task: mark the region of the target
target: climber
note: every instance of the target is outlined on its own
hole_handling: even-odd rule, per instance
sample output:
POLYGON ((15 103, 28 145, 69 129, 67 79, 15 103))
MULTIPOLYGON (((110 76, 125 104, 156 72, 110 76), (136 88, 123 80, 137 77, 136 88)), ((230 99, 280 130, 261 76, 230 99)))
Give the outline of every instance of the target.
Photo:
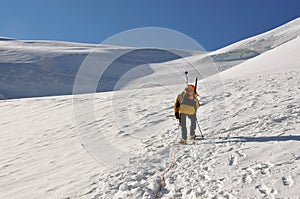
POLYGON ((180 141, 180 143, 185 144, 187 144, 187 130, 186 123, 187 117, 191 120, 190 131, 190 140, 195 139, 196 135, 195 134, 196 124, 197 120, 196 115, 197 110, 200 106, 200 104, 197 98, 199 96, 196 91, 194 85, 190 84, 187 84, 183 92, 177 96, 174 106, 175 117, 179 120, 179 123, 181 127, 182 133, 182 137, 180 141))

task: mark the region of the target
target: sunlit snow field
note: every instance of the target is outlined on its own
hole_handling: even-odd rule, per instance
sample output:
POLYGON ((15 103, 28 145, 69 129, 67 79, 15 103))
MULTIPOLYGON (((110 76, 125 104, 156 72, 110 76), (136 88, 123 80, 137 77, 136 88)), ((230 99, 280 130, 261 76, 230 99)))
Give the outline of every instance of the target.
MULTIPOLYGON (((152 70, 151 74, 132 79, 116 91, 101 92, 92 94, 69 95, 72 90, 71 80, 76 72, 69 67, 64 72, 63 63, 76 64, 95 46, 60 42, 34 42, 30 44, 4 38, 0 40, 1 56, 1 79, 0 90, 3 98, 0 102, 0 198, 154 198, 157 194, 162 173, 173 163, 173 167, 166 173, 161 193, 161 198, 294 198, 300 197, 299 185, 300 181, 300 57, 299 18, 274 30, 209 53, 217 68, 224 71, 198 81, 198 90, 201 106, 196 116, 206 140, 190 142, 186 145, 179 145, 180 132, 173 114, 173 103, 176 97, 184 88, 184 77, 176 71, 184 72, 186 60, 198 66, 207 54, 192 52, 185 58, 141 66, 152 70), (59 74, 50 73, 53 62, 61 64, 59 74), (44 75, 49 73, 50 85, 40 85, 35 82, 48 82, 44 75), (40 64, 44 52, 49 59, 40 64), (20 76, 20 68, 25 72, 20 76), (57 55, 64 55, 58 60, 57 55), (59 90, 53 91, 53 86, 59 90), (53 94, 61 96, 48 96, 53 94)), ((100 46, 99 53, 104 57, 125 49, 126 47, 100 46)), ((192 83, 196 76, 192 68, 190 76, 192 83)), ((205 70, 206 66, 197 70, 205 70)))

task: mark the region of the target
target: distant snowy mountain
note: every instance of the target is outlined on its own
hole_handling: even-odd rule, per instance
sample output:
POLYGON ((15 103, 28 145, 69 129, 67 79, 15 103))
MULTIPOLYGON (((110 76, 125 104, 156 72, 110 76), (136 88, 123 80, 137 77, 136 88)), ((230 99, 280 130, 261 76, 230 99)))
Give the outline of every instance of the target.
MULTIPOLYGON (((218 50, 204 54, 200 54, 187 57, 162 63, 154 64, 150 64, 149 67, 156 73, 151 73, 144 77, 138 79, 134 79, 126 83, 126 88, 131 89, 135 88, 135 85, 145 82, 159 82, 159 85, 174 85, 179 84, 185 81, 183 73, 187 68, 189 72, 190 81, 194 81, 197 76, 200 79, 205 78, 209 76, 214 75, 238 65, 251 60, 271 50, 291 41, 300 36, 300 17, 290 22, 273 30, 267 32, 241 41, 218 50)), ((299 47, 296 45, 291 53, 294 55, 298 51, 299 47)), ((259 64, 260 67, 267 69, 270 66, 259 64)), ((297 55, 293 56, 293 60, 297 59, 297 55)), ((279 54, 277 58, 281 57, 279 54)))
MULTIPOLYGON (((229 46, 210 53, 206 56, 199 52, 157 49, 145 49, 139 50, 132 48, 114 46, 52 41, 20 41, 5 37, 0 37, 0 92, 1 98, 14 98, 55 95, 64 95, 71 94, 76 74, 80 66, 88 54, 92 52, 97 55, 97 65, 103 68, 101 59, 109 59, 110 55, 121 52, 134 51, 114 62, 101 78, 97 90, 98 92, 114 90, 119 79, 127 72, 138 65, 146 64, 142 69, 143 73, 136 73, 129 78, 123 80, 122 87, 134 82, 136 79, 148 76, 154 73, 153 71, 162 70, 162 67, 158 64, 149 67, 149 64, 158 63, 171 62, 169 64, 181 71, 186 67, 190 67, 190 64, 195 65, 197 70, 206 70, 213 62, 219 71, 225 70, 263 53, 291 40, 300 35, 300 19, 298 18, 278 28, 254 37, 241 41, 229 46), (180 51, 180 57, 175 53, 180 51), (179 59, 183 55, 185 59, 179 59)), ((168 84, 177 84, 182 82, 175 78, 168 84)), ((176 77, 176 73, 168 75, 176 77)), ((166 79, 161 76, 155 78, 166 79)), ((92 78, 87 75, 87 79, 92 78)))
POLYGON ((281 26, 269 31, 256 36, 251 37, 247 39, 240 41, 215 51, 210 54, 212 58, 217 64, 220 71, 225 70, 242 62, 248 59, 256 56, 265 52, 269 50, 277 47, 295 38, 300 35, 300 18, 291 21, 281 26), (221 63, 227 61, 231 63, 230 65, 221 63))
MULTIPOLYGON (((131 48, 102 45, 84 44, 64 42, 46 41, 21 41, 2 38, 0 41, 0 48, 1 52, 0 57, 0 78, 2 94, 5 98, 13 98, 72 94, 73 85, 76 74, 80 66, 88 54, 92 53, 97 56, 97 63, 98 67, 102 67, 102 59, 108 59, 112 54, 135 50, 131 48)), ((145 63, 154 63, 167 61, 180 58, 177 54, 173 54, 159 49, 150 49, 146 50, 137 50, 113 63, 112 71, 107 70, 101 82, 102 87, 96 90, 101 91, 114 90, 110 86, 114 80, 114 78, 118 78, 120 71, 127 67, 133 67, 145 63)), ((187 52, 180 51, 183 55, 190 56, 192 52, 187 52)))
POLYGON ((275 72, 286 72, 294 70, 298 70, 300 67, 299 51, 300 49, 300 36, 296 37, 296 38, 289 41, 283 44, 272 50, 270 50, 256 57, 246 61, 221 73, 222 78, 231 78, 248 76, 275 72))
POLYGON ((11 40, 15 40, 15 39, 7 37, 0 36, 0 41, 6 41, 11 40))
POLYGON ((254 36, 225 47, 214 52, 211 54, 216 54, 233 51, 244 49, 247 49, 252 50, 259 53, 262 53, 269 50, 281 45, 295 38, 300 35, 300 17, 298 18, 293 20, 285 24, 274 29, 256 36, 254 36))

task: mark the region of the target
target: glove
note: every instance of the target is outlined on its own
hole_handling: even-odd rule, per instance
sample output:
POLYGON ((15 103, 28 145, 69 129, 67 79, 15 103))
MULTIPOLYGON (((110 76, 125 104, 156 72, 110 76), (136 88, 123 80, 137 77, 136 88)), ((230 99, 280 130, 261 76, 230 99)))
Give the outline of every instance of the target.
POLYGON ((175 117, 176 119, 180 119, 180 117, 179 112, 175 112, 175 117))

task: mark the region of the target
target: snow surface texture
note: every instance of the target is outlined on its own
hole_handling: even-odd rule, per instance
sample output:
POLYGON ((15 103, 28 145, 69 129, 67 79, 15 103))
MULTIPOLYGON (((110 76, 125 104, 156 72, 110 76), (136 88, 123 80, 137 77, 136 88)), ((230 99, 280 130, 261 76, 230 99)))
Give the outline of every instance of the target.
MULTIPOLYGON (((299 99, 300 93, 300 62, 297 68, 286 64, 285 71, 277 70, 279 65, 273 64, 274 69, 263 73, 264 67, 259 71, 253 71, 250 77, 236 77, 232 80, 224 80, 226 106, 224 119, 213 128, 209 127, 211 115, 209 104, 212 103, 206 95, 201 97, 207 100, 197 115, 206 139, 202 141, 194 141, 186 146, 177 144, 179 132, 175 123, 166 127, 163 133, 143 142, 144 146, 138 150, 139 155, 132 157, 126 167, 116 169, 100 177, 94 188, 93 197, 106 198, 155 198, 159 187, 160 177, 174 160, 174 165, 166 175, 161 194, 162 198, 298 198, 300 193, 297 185, 300 181, 300 147, 299 143, 300 139, 299 131, 300 113, 299 99)), ((267 56, 269 61, 277 58, 272 56, 282 51, 288 51, 294 45, 285 45, 268 53, 255 58, 257 63, 263 63, 267 56)), ((288 55, 284 60, 289 63, 288 55)), ((297 38, 294 42, 300 42, 297 38)), ((199 93, 205 93, 205 91, 201 92, 201 87, 199 93)))
MULTIPOLYGON (((293 38, 228 70, 220 73, 224 87, 220 93, 213 94, 204 86, 210 81, 208 77, 198 83, 201 106, 197 114, 205 140, 201 141, 189 141, 189 145, 178 145, 180 134, 177 123, 173 118, 173 105, 176 95, 172 95, 161 87, 143 88, 142 92, 127 90, 95 94, 94 108, 96 120, 81 124, 86 132, 78 132, 73 117, 73 96, 58 96, 38 98, 0 100, 0 154, 0 198, 155 198, 159 189, 161 176, 171 164, 172 168, 166 173, 160 194, 161 198, 299 198, 300 168, 300 134, 300 60, 295 53, 300 51, 299 38, 291 37, 288 30, 285 38, 293 38), (96 142, 102 138, 97 132, 101 132, 114 146, 131 154, 128 162, 110 169, 90 154, 91 150, 81 138, 85 136, 89 137, 96 142), (115 106, 112 112, 112 101, 115 95, 124 97, 116 99, 126 102, 126 106, 115 106), (132 124, 128 125, 128 118, 115 119, 113 114, 129 112, 130 120, 132 124), (215 108, 224 114, 217 118, 215 108)), ((156 73, 167 81, 175 81, 166 73, 167 69, 181 60, 175 60, 164 63, 150 64, 153 72, 150 76, 156 73), (165 65, 166 67, 161 69, 156 66, 165 65)), ((19 51, 11 50, 16 55, 6 62, 15 64, 26 59, 30 64, 36 55, 36 50, 32 54, 32 60, 22 54, 22 46, 19 51)), ((52 45, 55 50, 60 46, 62 51, 71 49, 74 45, 55 41, 52 45)), ((102 154, 104 158, 115 160, 114 154, 107 151, 102 154)), ((180 92, 183 84, 171 86, 167 89, 180 92)), ((55 53, 49 50, 49 42, 40 42, 39 46, 44 43, 46 47, 45 53, 55 53)), ((4 38, 2 42, 21 42, 4 38)), ((197 57, 202 55, 194 55, 189 59, 197 61, 197 57)), ((294 23, 298 28, 298 19, 294 23)), ((86 95, 82 96, 82 104, 86 95)))

